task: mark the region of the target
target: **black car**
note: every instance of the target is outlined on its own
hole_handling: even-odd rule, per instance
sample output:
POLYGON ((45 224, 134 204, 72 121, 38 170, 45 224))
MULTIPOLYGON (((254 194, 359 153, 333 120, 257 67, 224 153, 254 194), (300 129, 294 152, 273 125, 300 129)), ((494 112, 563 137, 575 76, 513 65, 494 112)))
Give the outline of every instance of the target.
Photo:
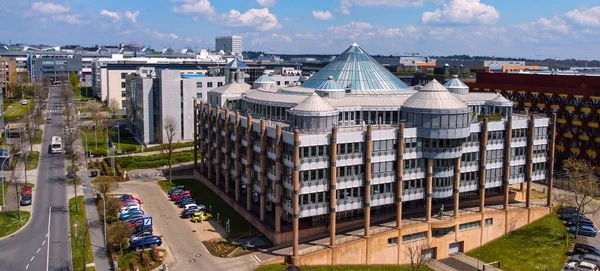
POLYGON ((576 243, 573 250, 573 254, 590 254, 598 256, 600 256, 600 250, 595 247, 589 245, 578 243, 576 243))
POLYGON ((105 170, 101 170, 100 173, 101 176, 106 176, 107 174, 105 170))
POLYGON ((183 210, 180 215, 181 218, 188 218, 192 217, 194 213, 202 211, 202 209, 198 207, 195 207, 191 208, 186 209, 188 210, 183 210))
MULTIPOLYGON (((594 226, 594 223, 589 218, 585 217, 580 217, 579 221, 579 225, 585 225, 594 226)), ((575 226, 577 223, 577 217, 575 216, 570 219, 566 221, 565 225, 570 227, 571 226, 575 226)))
POLYGON ((91 172, 90 170, 90 177, 97 177, 98 173, 96 170, 92 170, 91 172))
POLYGON ((191 199, 188 199, 184 200, 178 203, 178 207, 182 208, 186 206, 184 205, 191 204, 195 204, 196 202, 195 200, 191 199))
POLYGON ((194 200, 189 196, 184 196, 186 197, 182 197, 174 201, 176 205, 177 204, 178 204, 182 202, 183 201, 190 200, 194 200))
POLYGON ((134 234, 137 234, 142 231, 142 228, 144 231, 148 231, 153 232, 153 230, 152 226, 143 228, 143 223, 142 225, 134 226, 134 234))
POLYGON ((181 185, 179 186, 177 186, 171 189, 166 193, 169 195, 171 195, 174 191, 179 190, 185 190, 185 187, 181 185))
POLYGON ((564 213, 573 213, 577 212, 577 208, 576 207, 566 206, 564 207, 562 207, 557 210, 557 214, 562 215, 564 213))
POLYGON ((147 229, 144 229, 144 231, 139 231, 141 232, 136 233, 129 238, 132 240, 134 240, 140 238, 140 237, 151 236, 153 233, 151 228, 147 229))
POLYGON ((30 205, 32 204, 32 199, 31 194, 26 194, 22 196, 21 195, 20 204, 21 206, 30 205))
POLYGON ((123 202, 129 198, 133 198, 133 196, 128 194, 124 194, 120 196, 120 201, 123 202))
POLYGON ((581 216, 583 216, 583 214, 575 212, 564 212, 560 215, 560 219, 563 220, 569 220, 578 215, 581 216))

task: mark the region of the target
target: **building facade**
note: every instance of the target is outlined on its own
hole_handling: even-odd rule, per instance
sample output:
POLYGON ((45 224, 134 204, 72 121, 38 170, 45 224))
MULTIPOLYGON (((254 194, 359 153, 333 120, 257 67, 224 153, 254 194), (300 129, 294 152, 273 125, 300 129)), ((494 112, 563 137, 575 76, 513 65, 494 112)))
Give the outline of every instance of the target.
POLYGON ((75 72, 79 77, 82 67, 82 54, 59 52, 29 52, 29 58, 28 56, 30 77, 31 82, 41 82, 44 76, 50 77, 52 81, 60 81, 60 78, 65 78, 68 80, 70 73, 75 72))
POLYGON ((476 82, 469 84, 473 91, 499 93, 513 102, 516 109, 545 114, 549 116, 555 112, 557 116, 556 161, 559 165, 562 160, 571 157, 588 160, 594 165, 596 169, 600 171, 600 80, 599 76, 570 75, 516 74, 481 73, 477 75, 476 82))
POLYGON ((215 40, 215 49, 216 51, 220 51, 229 52, 235 55, 236 54, 241 54, 243 50, 242 45, 242 36, 237 36, 233 35, 235 36, 226 36, 216 37, 215 40))
MULTIPOLYGON (((466 85, 455 77, 444 85, 434 80, 418 90, 409 88, 354 43, 324 68, 305 81, 281 88, 271 88, 272 80, 260 77, 249 90, 241 89, 224 99, 196 102, 197 166, 207 183, 226 199, 275 244, 293 242, 292 263, 297 264, 407 263, 407 259, 398 256, 388 261, 370 253, 380 247, 371 242, 409 243, 423 239, 432 240, 434 248, 427 252, 432 257, 446 257, 457 239, 455 233, 475 228, 483 233, 486 205, 494 203, 507 212, 507 216, 494 218, 499 225, 508 225, 510 218, 508 214, 510 200, 515 196, 510 188, 517 185, 525 194, 525 211, 531 207, 529 194, 531 182, 546 179, 548 139, 549 118, 513 112, 512 103, 497 93, 471 93, 466 85), (339 239, 335 230, 361 226, 367 245, 364 253, 354 258, 353 243, 339 239), (327 232, 330 236, 329 249, 313 260, 315 250, 300 253, 299 242, 327 232), (381 221, 394 217, 396 229, 381 236, 372 221, 381 221), (453 211, 450 222, 434 223, 434 214, 445 207, 453 211), (402 227, 404 218, 421 214, 424 225, 402 227), (460 216, 460 209, 463 204, 479 208, 478 215, 460 216)), ((469 250, 484 243, 461 241, 462 250, 469 250)), ((223 96, 211 91, 208 96, 223 96)), ((539 212, 547 213, 548 207, 539 212)))

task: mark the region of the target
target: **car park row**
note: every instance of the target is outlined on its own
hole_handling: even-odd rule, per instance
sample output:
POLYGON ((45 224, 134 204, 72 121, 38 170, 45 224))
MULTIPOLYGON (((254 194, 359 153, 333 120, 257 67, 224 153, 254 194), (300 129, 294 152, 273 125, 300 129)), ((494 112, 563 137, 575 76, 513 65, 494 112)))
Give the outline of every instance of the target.
POLYGON ((184 186, 177 186, 167 192, 168 196, 178 207, 183 208, 180 214, 180 218, 191 218, 191 222, 200 222, 213 219, 212 215, 209 212, 205 206, 197 202, 192 197, 190 191, 186 190, 184 186))
MULTIPOLYGON (((575 243, 571 256, 563 270, 573 270, 600 271, 600 250, 593 246, 580 243, 575 243)), ((598 230, 593 221, 580 212, 576 208, 570 207, 563 207, 558 210, 559 218, 565 221, 565 224, 568 228, 568 232, 572 234, 578 233, 578 235, 585 236, 589 238, 595 238, 598 230)))
POLYGON ((119 220, 130 224, 134 229, 134 234, 131 236, 129 241, 131 249, 140 249, 149 248, 154 245, 158 246, 162 246, 162 240, 160 236, 153 235, 152 218, 144 213, 144 212, 141 208, 142 201, 139 199, 127 194, 125 194, 120 196, 120 211, 119 220))

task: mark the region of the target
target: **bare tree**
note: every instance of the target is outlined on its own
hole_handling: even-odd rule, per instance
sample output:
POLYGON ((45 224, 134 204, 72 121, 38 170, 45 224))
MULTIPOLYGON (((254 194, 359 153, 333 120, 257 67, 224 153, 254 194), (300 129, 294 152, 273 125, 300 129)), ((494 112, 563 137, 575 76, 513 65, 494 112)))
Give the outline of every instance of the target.
POLYGON ((30 152, 33 152, 33 146, 35 138, 35 133, 38 129, 39 127, 36 120, 33 118, 31 114, 29 114, 23 119, 24 123, 24 128, 26 135, 25 139, 28 144, 29 144, 30 148, 30 152))
POLYGON ((111 118, 115 118, 114 117, 116 113, 120 108, 121 106, 119 102, 119 101, 114 98, 111 98, 107 106, 110 113, 111 118))
POLYGON ((167 160, 168 164, 169 176, 169 182, 172 182, 172 163, 174 150, 179 147, 179 141, 175 142, 175 136, 177 135, 178 127, 177 122, 172 116, 167 116, 164 121, 163 127, 164 133, 163 143, 161 146, 160 151, 167 160))
MULTIPOLYGON (((75 117, 76 112, 73 102, 73 91, 70 84, 62 84, 61 86, 60 99, 63 105, 63 124, 65 125, 64 136, 62 141, 65 151, 65 155, 67 160, 70 165, 70 169, 67 175, 68 182, 72 184, 75 196, 77 198, 77 188, 79 184, 76 174, 76 168, 84 157, 81 153, 76 150, 76 144, 79 139, 81 121, 75 117)), ((78 211, 78 204, 76 204, 76 211, 78 211)))
POLYGON ((11 182, 15 188, 16 195, 17 199, 17 218, 20 219, 20 205, 21 207, 20 200, 20 190, 19 192, 20 184, 20 180, 15 176, 15 172, 13 169, 13 171, 11 174, 11 182))
MULTIPOLYGON (((594 197, 596 194, 598 188, 597 184, 597 180, 593 166, 588 161, 569 158, 563 162, 563 168, 566 174, 566 177, 573 185, 572 193, 566 193, 571 196, 566 200, 569 204, 577 209, 577 211, 583 215, 588 215, 597 213, 600 209, 600 205, 595 203, 594 197)), ((575 238, 577 237, 579 229, 579 223, 582 216, 576 216, 576 225, 575 238)))
POLYGON ((104 198, 107 198, 107 194, 118 189, 119 185, 119 184, 113 177, 107 176, 100 176, 93 180, 92 183, 93 187, 99 192, 103 195, 104 198))
MULTIPOLYGON (((95 131, 96 131, 100 128, 103 123, 105 119, 105 115, 102 111, 102 104, 95 100, 92 100, 87 102, 85 106, 87 111, 90 115, 90 117, 94 123, 95 127, 95 131)), ((96 143, 96 148, 97 146, 97 132, 94 133, 95 138, 94 140, 96 143)))
POLYGON ((411 242, 412 243, 405 244, 405 256, 409 259, 410 263, 410 271, 420 271, 425 269, 427 257, 427 250, 431 248, 432 242, 424 238, 423 240, 411 242))

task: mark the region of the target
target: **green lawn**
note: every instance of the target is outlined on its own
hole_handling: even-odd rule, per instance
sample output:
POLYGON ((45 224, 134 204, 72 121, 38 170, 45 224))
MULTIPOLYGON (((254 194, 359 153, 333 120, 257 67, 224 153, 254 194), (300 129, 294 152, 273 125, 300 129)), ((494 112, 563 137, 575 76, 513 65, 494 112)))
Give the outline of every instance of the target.
POLYGON ((20 100, 7 105, 7 108, 6 108, 4 117, 5 121, 10 121, 14 120, 21 119, 26 115, 30 107, 33 106, 34 102, 32 101, 28 101, 30 102, 26 105, 22 105, 20 100))
POLYGON ((486 262, 500 261, 502 270, 561 270, 567 258, 567 254, 569 247, 566 243, 565 236, 568 236, 566 228, 556 214, 552 213, 536 221, 502 237, 483 246, 467 253, 469 256, 476 257, 478 254, 480 259, 486 262))
MULTIPOLYGON (((150 256, 151 254, 151 249, 147 249, 143 251, 128 251, 122 255, 118 254, 118 264, 120 270, 131 270, 131 264, 133 261, 137 262, 140 271, 146 271, 153 270, 161 265, 162 261, 158 262, 151 261, 148 267, 145 267, 141 265, 142 259, 142 253, 146 254, 150 256)), ((160 249, 164 255, 166 258, 166 252, 164 249, 160 249)))
MULTIPOLYGON (((410 265, 340 265, 336 266, 308 266, 299 268, 302 271, 410 271, 410 265)), ((255 271, 285 271, 290 265, 276 264, 268 265, 259 266, 255 271)), ((434 271, 426 266, 421 270, 426 271, 434 271)))
POLYGON ((26 169, 28 170, 32 170, 37 168, 38 167, 40 154, 38 151, 33 151, 28 154, 27 159, 26 169))
POLYGON ((221 198, 219 197, 211 190, 199 181, 195 180, 173 180, 172 185, 167 181, 162 181, 158 182, 161 188, 166 192, 173 187, 177 185, 183 185, 190 190, 194 199, 207 207, 212 206, 212 213, 215 220, 218 212, 222 221, 230 220, 231 229, 231 233, 248 233, 250 229, 255 233, 258 231, 255 228, 231 207, 221 198))
POLYGON ((74 198, 69 199, 69 209, 71 240, 71 246, 73 266, 73 270, 83 270, 84 263, 83 262, 83 255, 84 243, 85 245, 85 263, 94 263, 89 232, 86 236, 87 218, 83 202, 83 196, 77 196, 78 212, 75 211, 75 206, 76 202, 74 198), (73 227, 75 223, 78 225, 77 229, 73 227))
MULTIPOLYGON (((153 155, 145 156, 117 157, 115 161, 121 165, 122 170, 142 169, 147 168, 155 168, 162 167, 168 165, 168 163, 163 154, 155 154, 153 155)), ((186 150, 188 151, 174 152, 173 155, 173 165, 180 163, 189 162, 193 161, 194 157, 193 150, 186 150)))
POLYGON ((42 131, 43 130, 39 129, 35 131, 33 137, 33 144, 41 144, 42 142, 42 131))
MULTIPOLYGON (((144 148, 144 152, 155 151, 160 151, 163 146, 167 144, 163 144, 163 145, 154 146, 146 148, 144 148)), ((177 149, 182 148, 188 147, 192 147, 194 146, 194 142, 182 142, 177 145, 177 149)))
POLYGON ((0 237, 4 237, 12 234, 18 230, 26 224, 30 217, 30 213, 26 211, 20 211, 20 219, 17 219, 17 211, 10 211, 8 212, 0 212, 0 237))
MULTIPOLYGON (((107 156, 107 150, 108 142, 104 132, 104 127, 98 127, 96 132, 93 131, 91 126, 87 127, 80 127, 87 137, 88 148, 95 157, 107 156)), ((120 145, 119 143, 119 139, 116 128, 112 124, 109 127, 109 136, 118 151, 119 148, 124 153, 138 152, 141 151, 141 146, 134 138, 132 134, 125 129, 120 129, 120 145)), ((86 143, 86 137, 80 133, 82 145, 86 143)))

